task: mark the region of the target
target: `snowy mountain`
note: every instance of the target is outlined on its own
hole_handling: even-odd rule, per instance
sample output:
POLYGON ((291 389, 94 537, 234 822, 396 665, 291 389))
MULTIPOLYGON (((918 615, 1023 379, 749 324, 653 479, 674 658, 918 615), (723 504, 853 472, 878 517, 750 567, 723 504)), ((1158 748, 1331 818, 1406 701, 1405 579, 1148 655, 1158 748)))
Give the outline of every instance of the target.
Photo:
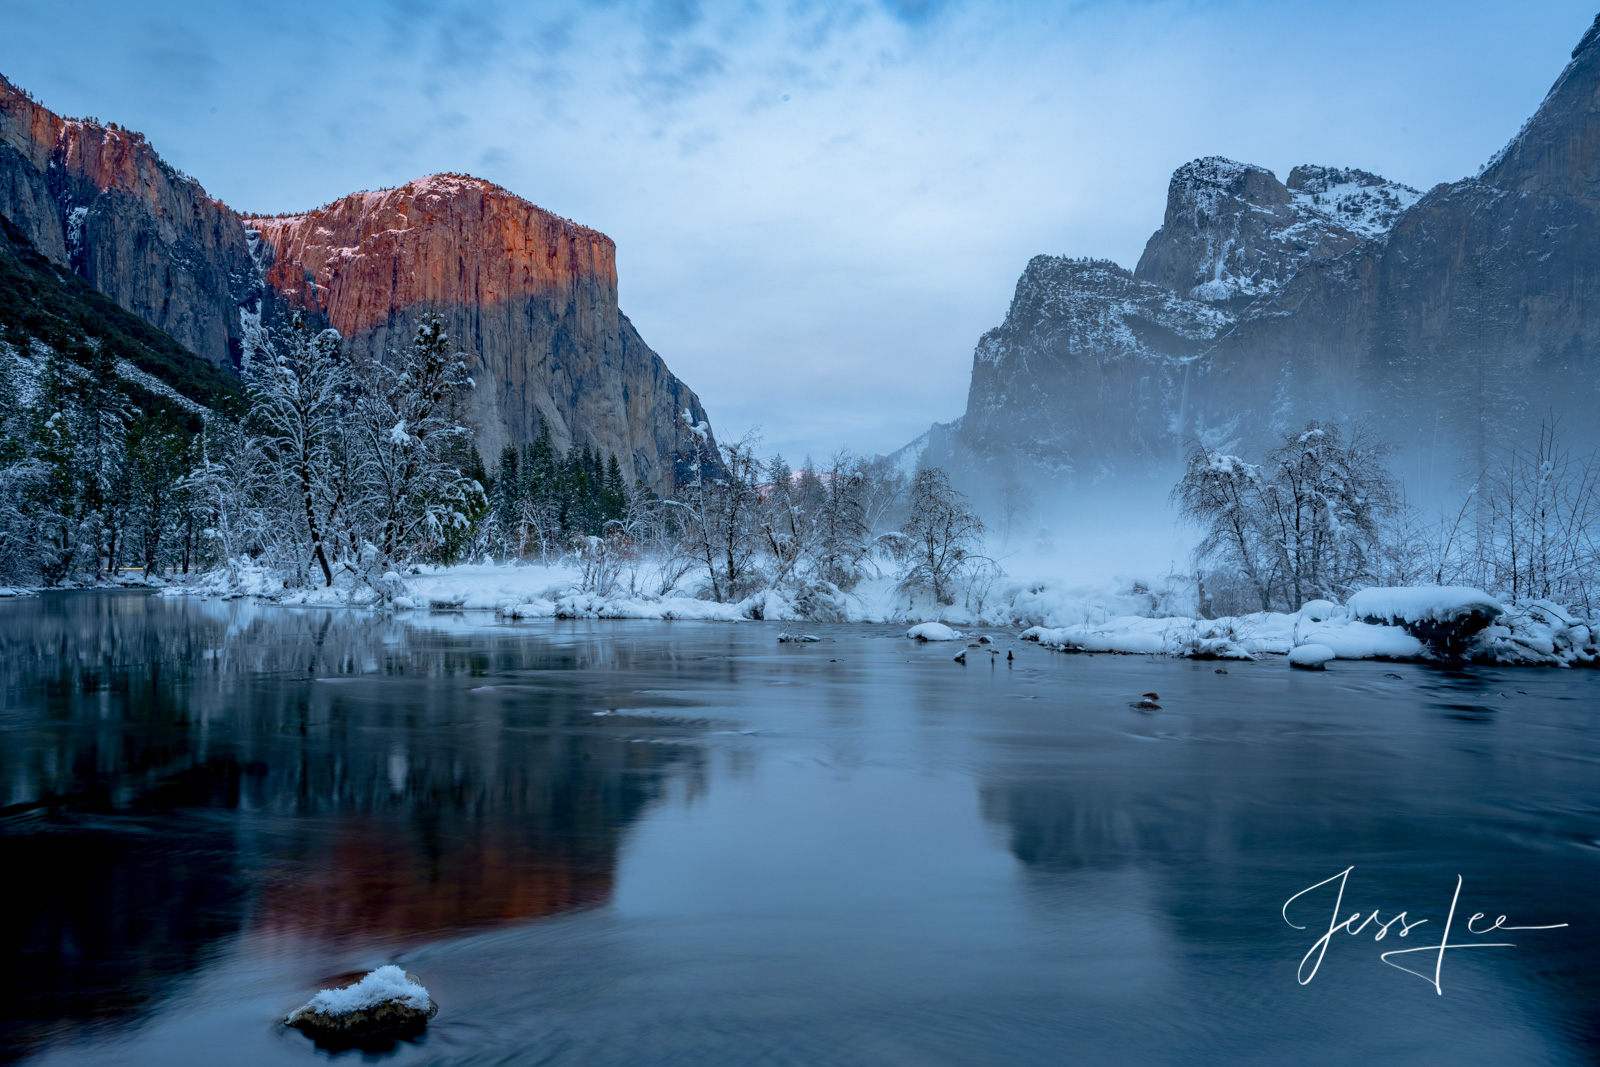
POLYGON ((1434 487, 1483 464, 1546 413, 1557 414, 1574 443, 1600 443, 1600 257, 1600 22, 1598 18, 1534 117, 1479 175, 1423 193, 1362 170, 1309 165, 1294 167, 1285 183, 1261 167, 1211 156, 1180 166, 1171 179, 1164 218, 1132 273, 1105 262, 1037 256, 1024 270, 1005 323, 979 340, 959 441, 937 461, 986 469, 1028 457, 1040 470, 1089 481, 1167 464, 1191 437, 1234 448, 1259 448, 1280 430, 1313 417, 1368 421, 1376 434, 1400 447, 1400 468, 1434 487))
POLYGON ((1383 236, 1400 211, 1421 197, 1417 191, 1361 171, 1314 166, 1296 167, 1286 185, 1264 168, 1210 156, 1178 167, 1170 182, 1164 223, 1149 241, 1134 273, 1139 279, 1172 289, 1187 297, 1240 309, 1253 299, 1271 293, 1310 262, 1337 257, 1363 241, 1383 236))
POLYGON ((1164 448, 1171 414, 1180 409, 1187 368, 1234 319, 1223 309, 1144 280, 1110 261, 1041 256, 1030 261, 1019 282, 1004 324, 981 337, 975 353, 967 412, 962 421, 961 440, 984 454, 1015 450, 1052 471, 1096 478, 1114 468, 1119 455, 1150 455, 1164 448))

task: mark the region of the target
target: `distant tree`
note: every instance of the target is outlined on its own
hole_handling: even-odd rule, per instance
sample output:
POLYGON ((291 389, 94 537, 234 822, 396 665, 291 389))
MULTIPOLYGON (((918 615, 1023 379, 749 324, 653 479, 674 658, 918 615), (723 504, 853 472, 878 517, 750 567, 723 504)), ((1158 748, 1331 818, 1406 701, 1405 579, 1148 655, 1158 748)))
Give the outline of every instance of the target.
POLYGON ((1014 471, 1008 470, 1001 485, 1000 492, 1000 503, 1004 521, 1002 544, 1008 544, 1015 524, 1032 513, 1035 506, 1036 494, 1028 484, 1019 479, 1014 471))
POLYGON ((1185 473, 1171 493, 1181 515, 1198 526, 1203 536, 1195 551, 1197 561, 1209 567, 1223 569, 1246 583, 1256 598, 1260 611, 1270 610, 1279 579, 1276 556, 1269 549, 1262 526, 1261 496, 1263 479, 1261 468, 1232 456, 1212 451, 1196 440, 1189 449, 1185 473))
POLYGON ((872 546, 871 529, 867 514, 869 474, 864 471, 862 461, 842 450, 832 457, 824 478, 819 480, 819 500, 817 506, 817 568, 820 577, 847 592, 862 579, 862 566, 872 546))
POLYGON ((128 431, 126 471, 129 485, 128 514, 137 560, 146 577, 160 576, 187 503, 186 477, 195 460, 189 436, 169 418, 146 414, 133 422, 128 431))
POLYGON ((494 519, 506 552, 520 557, 526 550, 520 535, 520 514, 525 485, 521 470, 521 454, 515 445, 508 445, 502 450, 494 476, 490 494, 494 519))
POLYGON ((969 560, 975 557, 981 547, 984 528, 980 519, 968 506, 965 497, 951 486, 947 475, 941 468, 923 468, 914 476, 909 493, 908 514, 901 527, 907 566, 901 578, 901 589, 927 589, 939 604, 954 604, 954 582, 969 560))
POLYGON ((1224 569, 1249 585, 1265 611, 1280 603, 1296 611, 1310 598, 1341 598, 1360 585, 1372 582, 1383 566, 1385 524, 1398 506, 1398 483, 1384 465, 1388 447, 1371 441, 1358 428, 1347 437, 1335 426, 1312 421, 1302 431, 1288 433, 1260 466, 1192 444, 1184 475, 1172 492, 1182 514, 1199 526, 1203 537, 1195 553, 1200 564, 1224 569))
POLYGON ((759 516, 761 499, 757 486, 763 469, 754 451, 757 438, 752 431, 737 443, 718 443, 714 456, 705 436, 700 436, 688 464, 688 481, 680 487, 675 502, 685 514, 682 524, 686 550, 704 567, 713 599, 722 602, 737 599, 752 590, 757 577, 754 561, 760 542, 759 516))

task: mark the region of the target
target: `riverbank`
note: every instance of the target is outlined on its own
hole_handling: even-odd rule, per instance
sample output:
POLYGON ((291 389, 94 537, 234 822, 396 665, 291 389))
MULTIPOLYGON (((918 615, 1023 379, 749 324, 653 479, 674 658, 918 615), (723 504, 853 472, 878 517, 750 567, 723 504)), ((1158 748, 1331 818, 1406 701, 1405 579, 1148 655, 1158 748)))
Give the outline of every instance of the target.
POLYGON ((828 586, 801 591, 767 590, 730 603, 702 599, 675 582, 663 593, 650 591, 640 573, 618 579, 610 592, 595 591, 593 578, 569 561, 417 567, 403 576, 392 572, 367 583, 347 578, 328 588, 285 589, 276 573, 247 561, 164 587, 165 595, 247 596, 285 605, 361 607, 403 613, 425 611, 488 611, 510 620, 553 619, 840 622, 914 625, 927 622, 1021 630, 1023 639, 1060 651, 1235 660, 1287 655, 1300 645, 1321 645, 1341 660, 1423 661, 1444 658, 1505 665, 1579 666, 1600 663, 1600 624, 1553 602, 1540 600, 1502 604, 1479 590, 1444 588, 1387 590, 1365 607, 1313 601, 1296 613, 1262 612, 1211 619, 1201 618, 1182 583, 1123 580, 1076 586, 1059 579, 998 579, 980 596, 969 592, 964 601, 947 606, 901 591, 892 576, 867 579, 847 593, 828 586), (1440 622, 1475 611, 1482 616, 1458 629, 1452 643, 1440 641, 1440 622))

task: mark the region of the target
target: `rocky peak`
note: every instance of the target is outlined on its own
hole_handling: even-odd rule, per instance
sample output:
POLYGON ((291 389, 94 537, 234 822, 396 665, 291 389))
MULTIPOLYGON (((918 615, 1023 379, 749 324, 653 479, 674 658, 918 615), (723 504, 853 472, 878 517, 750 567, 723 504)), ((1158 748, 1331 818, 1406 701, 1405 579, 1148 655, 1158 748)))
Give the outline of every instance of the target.
POLYGON ((976 349, 967 409, 958 429, 962 443, 983 455, 1015 450, 1060 473, 1092 478, 1112 469, 1117 455, 1149 455, 1166 448, 1167 418, 1161 414, 1179 408, 1187 367, 1233 320, 1223 308, 1184 297, 1106 260, 1037 256, 1026 265, 1004 323, 981 338, 976 349))
POLYGON ((1265 168, 1210 156, 1179 167, 1171 179, 1163 226, 1150 238, 1134 276, 1175 290, 1188 297, 1238 308, 1279 288, 1308 262, 1336 257, 1363 241, 1382 235, 1420 193, 1363 171, 1307 165, 1295 168, 1288 186, 1265 168))
POLYGON ((1391 229, 1400 215, 1421 197, 1420 191, 1359 169, 1330 167, 1306 164, 1294 167, 1286 184, 1292 195, 1296 209, 1308 216, 1319 215, 1366 239, 1381 237, 1391 229))
POLYGON ((358 353, 374 356, 408 343, 423 313, 443 314, 451 335, 469 356, 481 453, 492 462, 503 446, 527 444, 544 424, 560 450, 588 445, 617 456, 625 474, 663 490, 673 479, 673 457, 691 449, 690 424, 708 421, 696 395, 674 377, 619 310, 614 243, 607 235, 547 212, 495 184, 466 175, 435 173, 394 188, 352 194, 311 212, 277 216, 250 216, 243 219, 267 285, 279 300, 327 318, 358 353))
POLYGON ((55 114, 0 76, 0 209, 46 257, 71 268, 102 292, 198 354, 221 366, 231 362, 239 333, 237 307, 254 293, 255 278, 238 217, 191 179, 164 162, 140 133, 90 119, 67 119, 55 114))
POLYGON ((692 427, 709 422, 697 396, 671 373, 618 308, 615 246, 608 236, 554 215, 491 183, 465 175, 434 174, 392 189, 353 194, 306 214, 245 218, 209 196, 199 184, 163 162, 142 136, 112 124, 60 117, 0 76, 0 212, 35 249, 215 365, 232 366, 238 358, 242 308, 254 315, 273 315, 286 306, 306 310, 338 327, 356 354, 374 356, 409 342, 423 313, 438 312, 470 361, 479 450, 492 465, 503 445, 529 442, 545 424, 558 448, 588 445, 617 456, 624 473, 663 491, 672 485, 677 461, 697 443, 692 427))
POLYGON ((354 193, 308 213, 266 217, 246 216, 243 223, 273 250, 265 279, 276 292, 296 306, 322 313, 339 332, 352 336, 382 325, 392 316, 417 305, 496 304, 542 294, 563 293, 582 283, 593 283, 614 317, 616 296, 615 246, 606 235, 546 212, 495 184, 465 175, 429 175, 391 189, 354 193))
POLYGON ((1539 107, 1509 144, 1487 163, 1478 177, 1484 182, 1504 191, 1595 202, 1600 196, 1600 49, 1593 46, 1600 33, 1599 16, 1573 51, 1572 58, 1539 107))

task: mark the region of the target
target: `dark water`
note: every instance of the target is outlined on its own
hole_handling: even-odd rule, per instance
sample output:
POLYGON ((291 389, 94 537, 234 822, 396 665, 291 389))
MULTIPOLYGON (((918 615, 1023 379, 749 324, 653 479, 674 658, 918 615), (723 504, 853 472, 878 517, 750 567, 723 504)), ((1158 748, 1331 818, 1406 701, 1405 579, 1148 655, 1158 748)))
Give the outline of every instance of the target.
POLYGON ((895 627, 813 628, 826 642, 779 646, 776 624, 500 623, 479 615, 379 621, 361 615, 78 592, 0 603, 4 709, 0 716, 0 1058, 55 1064, 296 1063, 826 1064, 1257 1063, 1561 1064, 1594 1062, 1600 1038, 1600 676, 1590 672, 1490 671, 1340 663, 1324 675, 1291 672, 1281 661, 1236 665, 1057 655, 995 635, 1016 662, 906 642, 895 627), (331 1053, 274 1021, 320 986, 393 960, 421 975, 443 1010, 424 1038, 385 1049, 331 1053), (1332 886, 1301 897, 1286 924, 1279 910, 1292 894, 1352 866, 1344 909, 1428 919, 1406 938, 1336 935, 1314 980, 1301 986, 1295 969, 1333 914, 1332 886), (1513 941, 1517 947, 1447 950, 1433 986, 1437 952, 1395 957, 1429 980, 1383 964, 1380 951, 1438 942, 1459 874, 1464 880, 1450 942, 1513 941), (1568 928, 1474 937, 1463 925, 1475 913, 1568 928), (1144 691, 1160 692, 1161 711, 1130 708, 1144 691))

